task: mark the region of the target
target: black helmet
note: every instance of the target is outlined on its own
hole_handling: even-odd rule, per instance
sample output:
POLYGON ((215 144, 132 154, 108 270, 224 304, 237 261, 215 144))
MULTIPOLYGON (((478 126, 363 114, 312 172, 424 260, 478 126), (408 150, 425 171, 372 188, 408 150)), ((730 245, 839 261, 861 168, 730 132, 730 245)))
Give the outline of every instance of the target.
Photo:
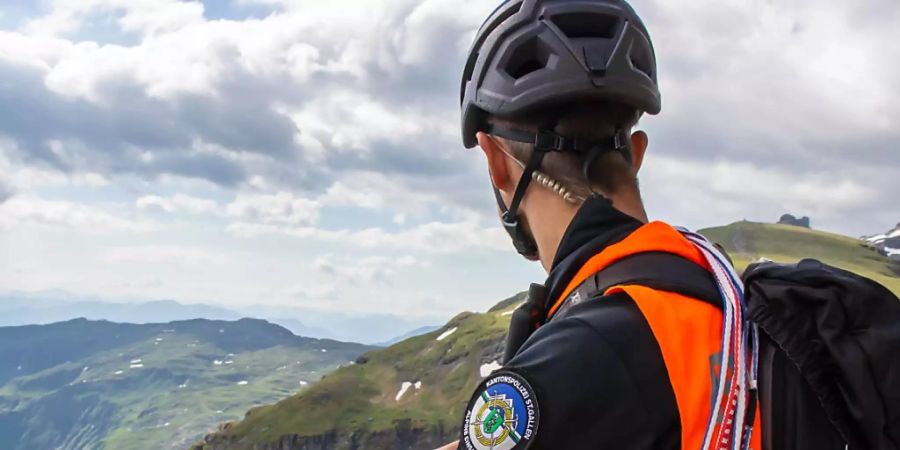
POLYGON ((621 103, 650 114, 659 114, 661 103, 657 82, 655 54, 646 28, 634 10, 623 0, 507 0, 502 3, 480 28, 467 60, 461 85, 462 128, 464 145, 468 148, 476 146, 476 132, 486 130, 486 115, 512 116, 550 105, 579 101, 607 101, 621 103))

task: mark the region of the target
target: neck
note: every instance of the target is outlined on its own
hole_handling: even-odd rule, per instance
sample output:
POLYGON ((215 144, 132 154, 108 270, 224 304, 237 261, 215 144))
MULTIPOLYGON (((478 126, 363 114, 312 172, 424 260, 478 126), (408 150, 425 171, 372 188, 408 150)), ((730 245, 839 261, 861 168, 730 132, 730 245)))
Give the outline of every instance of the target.
POLYGON ((529 219, 529 225, 533 232, 535 241, 539 251, 541 265, 549 274, 556 253, 568 227, 578 210, 578 206, 567 203, 558 198, 551 202, 547 202, 546 206, 541 208, 541 214, 535 214, 535 220, 529 219))
MULTIPOLYGON (((563 238, 568 228, 578 211, 579 207, 568 203, 551 193, 542 191, 537 195, 543 197, 538 203, 540 207, 540 214, 529 214, 528 224, 534 236, 539 251, 541 266, 549 273, 563 238)), ((614 207, 620 211, 644 223, 648 223, 648 217, 639 194, 630 191, 608 196, 614 207)))
POLYGON ((648 223, 649 221, 643 202, 638 191, 629 189, 627 190, 612 196, 607 197, 612 201, 614 207, 620 211, 638 220, 643 223, 648 223))

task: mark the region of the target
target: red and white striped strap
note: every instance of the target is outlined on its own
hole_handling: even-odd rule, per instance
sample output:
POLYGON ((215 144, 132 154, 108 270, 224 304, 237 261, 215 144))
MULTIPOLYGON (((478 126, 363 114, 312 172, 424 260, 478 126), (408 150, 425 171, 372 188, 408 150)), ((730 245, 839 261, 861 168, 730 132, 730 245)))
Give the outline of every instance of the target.
POLYGON ((751 391, 756 389, 757 338, 755 325, 748 323, 744 315, 745 311, 743 298, 744 290, 738 274, 725 256, 703 236, 683 229, 678 230, 699 249, 710 266, 720 292, 723 304, 723 327, 721 367, 714 387, 716 391, 709 422, 704 439, 702 450, 741 450, 749 448, 750 436, 752 432, 752 416, 748 420, 747 413, 756 407, 748 402, 755 402, 755 395, 751 395, 751 391))

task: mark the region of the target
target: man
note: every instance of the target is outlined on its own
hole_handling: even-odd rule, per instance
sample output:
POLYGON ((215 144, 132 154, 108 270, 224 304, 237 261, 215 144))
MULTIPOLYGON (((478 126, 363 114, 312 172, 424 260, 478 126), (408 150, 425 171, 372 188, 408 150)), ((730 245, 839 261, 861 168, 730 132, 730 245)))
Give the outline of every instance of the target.
POLYGON ((745 374, 744 348, 739 340, 727 341, 730 331, 721 302, 728 283, 716 283, 710 271, 731 271, 710 261, 701 244, 662 222, 649 223, 637 181, 648 145, 647 133, 632 130, 643 113, 657 114, 661 109, 653 47, 643 22, 624 0, 511 0, 503 2, 479 30, 465 68, 462 86, 463 136, 466 147, 479 146, 484 152, 505 228, 522 256, 540 262, 550 275, 544 286, 532 286, 528 302, 513 314, 504 366, 479 384, 467 406, 459 441, 440 450, 468 449, 518 450, 760 448, 753 426, 755 401, 737 374, 745 374), (638 275, 650 265, 664 267, 668 280, 643 279, 638 275))

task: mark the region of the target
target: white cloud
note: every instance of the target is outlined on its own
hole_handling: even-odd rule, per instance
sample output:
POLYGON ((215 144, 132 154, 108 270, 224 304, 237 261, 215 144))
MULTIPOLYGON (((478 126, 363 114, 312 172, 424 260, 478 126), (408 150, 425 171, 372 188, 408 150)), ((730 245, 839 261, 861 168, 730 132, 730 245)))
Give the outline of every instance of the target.
POLYGON ((38 225, 72 229, 79 232, 92 233, 123 232, 141 233, 159 230, 160 226, 151 222, 130 219, 113 214, 95 207, 73 202, 46 200, 40 198, 28 196, 16 196, 0 204, 0 229, 10 229, 25 225, 38 225))
POLYGON ((20 161, 15 161, 9 156, 16 151, 16 144, 0 137, 0 183, 5 185, 14 190, 30 191, 37 188, 46 187, 73 186, 84 186, 94 188, 102 188, 110 185, 109 177, 97 172, 67 172, 46 167, 33 166, 20 161))
POLYGON ((430 265, 411 255, 397 257, 375 256, 362 257, 357 259, 348 257, 336 257, 331 254, 318 257, 313 265, 318 271, 327 275, 338 277, 344 281, 355 281, 386 284, 390 284, 393 277, 402 271, 415 268, 426 268, 430 265))
MULTIPOLYGON (((710 162, 656 155, 648 161, 643 171, 642 188, 649 202, 651 214, 694 226, 719 225, 742 219, 770 222, 776 221, 784 212, 812 216, 815 226, 825 225, 832 229, 842 221, 847 213, 875 209, 892 201, 892 191, 861 183, 848 174, 834 173, 797 173, 775 167, 762 167, 749 163, 736 163, 725 160, 710 162)), ((858 227, 864 229, 870 224, 861 222, 858 227)))
POLYGON ((191 196, 183 194, 176 194, 169 197, 163 197, 154 195, 142 196, 136 200, 135 205, 140 209, 157 209, 168 213, 179 212, 186 212, 192 214, 215 214, 219 212, 220 208, 217 202, 213 200, 191 196))
POLYGON ((24 26, 25 31, 31 34, 55 36, 67 34, 78 31, 86 19, 93 14, 122 14, 116 19, 123 31, 140 33, 149 36, 181 29, 189 25, 203 22, 203 4, 200 2, 172 0, 53 0, 49 5, 51 12, 47 15, 30 21, 24 26))
POLYGON ((4 202, 13 196, 15 192, 14 192, 12 187, 7 184, 1 177, 0 180, 0 203, 4 202))
POLYGON ((85 100, 74 113, 89 116, 108 111, 110 118, 84 118, 92 123, 122 122, 117 126, 95 128, 74 126, 51 116, 41 132, 45 139, 88 141, 83 148, 72 144, 66 159, 74 167, 96 171, 176 174, 206 177, 222 184, 244 182, 262 176, 292 190, 317 174, 331 178, 347 164, 377 173, 385 171, 422 172, 421 163, 448 157, 444 164, 433 163, 431 170, 460 171, 461 153, 444 154, 433 147, 457 140, 451 103, 437 105, 395 90, 431 93, 448 91, 451 71, 441 70, 439 90, 420 85, 450 56, 459 59, 464 51, 456 42, 490 10, 488 1, 466 2, 466 14, 444 14, 459 7, 458 2, 391 0, 353 5, 310 2, 288 5, 286 12, 273 14, 263 19, 202 21, 200 11, 186 13, 185 20, 172 11, 203 8, 200 2, 100 0, 58 0, 51 5, 53 13, 31 24, 52 36, 62 36, 88 15, 103 12, 123 13, 119 25, 148 31, 134 46, 109 45, 18 33, 0 33, 0 59, 31 67, 49 98, 32 98, 30 102, 57 110, 51 102, 85 100), (202 153, 207 166, 217 158, 241 167, 247 174, 185 168, 202 153), (249 153, 264 153, 273 159, 249 163, 234 156, 249 153), (449 56, 443 47, 446 34, 457 34, 449 56), (206 146, 218 146, 224 151, 211 154, 199 150, 206 146), (300 168, 290 163, 317 162, 300 168), (132 22, 158 25, 125 26, 132 22), (149 126, 151 133, 133 132, 149 126), (252 130, 263 124, 274 129, 252 130))
POLYGON ((281 225, 301 227, 313 225, 318 221, 321 204, 316 201, 296 196, 286 192, 281 192, 276 194, 241 194, 231 203, 226 208, 227 213, 230 217, 240 220, 256 222, 263 225, 281 225))
POLYGON ((218 79, 221 68, 218 60, 222 51, 228 50, 228 44, 224 43, 217 45, 205 40, 196 41, 192 35, 202 31, 186 32, 184 37, 167 36, 158 40, 147 41, 138 47, 124 47, 86 42, 75 45, 46 71, 45 80, 47 88, 58 95, 72 100, 79 99, 101 104, 114 102, 116 93, 109 90, 109 86, 114 83, 135 84, 144 90, 147 96, 153 98, 171 98, 179 94, 215 95, 214 84, 218 79), (179 51, 174 46, 183 46, 179 51))
MULTIPOLYGON (((749 161, 796 170, 835 170, 847 162, 859 167, 878 161, 899 162, 886 148, 886 133, 895 134, 900 116, 900 106, 890 100, 900 73, 900 47, 883 45, 900 39, 900 31, 892 21, 864 16, 856 6, 843 2, 769 2, 762 0, 705 0, 688 3, 650 0, 639 11, 645 11, 660 61, 663 114, 653 121, 671 147, 666 151, 713 155, 741 161, 749 161), (868 141, 874 135, 878 144, 868 141)), ((878 6, 879 16, 900 18, 900 8, 886 1, 878 6)))
POLYGON ((333 300, 339 293, 336 283, 318 282, 316 283, 307 283, 291 286, 283 290, 284 294, 289 297, 301 300, 311 300, 319 302, 322 301, 333 300))
POLYGON ((75 45, 69 41, 52 37, 32 36, 0 29, 0 42, 4 43, 0 47, 0 58, 29 67, 47 70, 54 65, 63 57, 73 50, 75 45))
POLYGON ((468 31, 482 22, 490 11, 499 2, 480 0, 426 0, 420 2, 403 20, 402 26, 398 28, 396 42, 399 48, 399 59, 409 65, 428 65, 442 60, 447 55, 435 54, 434 49, 442 46, 447 35, 459 37, 454 43, 458 52, 466 52, 472 43, 468 31))
MULTIPOLYGON (((497 3, 490 0, 400 0, 327 2, 263 1, 284 9, 263 19, 203 21, 201 3, 166 0, 56 0, 39 28, 57 36, 68 27, 52 23, 74 23, 103 10, 124 14, 118 20, 124 30, 141 30, 144 39, 132 47, 78 43, 19 33, 0 33, 0 56, 41 69, 45 83, 56 95, 124 108, 132 105, 112 102, 125 92, 167 105, 189 100, 194 94, 218 103, 221 111, 235 110, 248 97, 261 99, 257 112, 291 119, 299 130, 274 147, 284 152, 265 164, 251 164, 249 176, 265 176, 271 180, 303 179, 320 170, 329 180, 316 179, 320 191, 330 184, 348 152, 354 155, 356 167, 369 167, 372 172, 406 171, 441 156, 459 164, 451 149, 458 146, 455 101, 458 71, 473 31, 497 3), (320 164, 307 167, 284 166, 295 157, 320 164), (397 154, 381 147, 398 147, 397 154)), ((706 0, 690 3, 653 0, 634 0, 656 39, 665 104, 663 117, 649 121, 668 152, 717 153, 736 162, 767 160, 801 171, 804 163, 822 171, 848 162, 847 149, 863 133, 875 133, 876 144, 852 150, 861 165, 872 159, 884 162, 900 108, 889 100, 900 71, 896 49, 877 44, 897 40, 897 29, 889 18, 898 16, 895 3, 879 2, 880 17, 869 17, 852 5, 838 2, 774 3, 761 0, 706 0)), ((197 136, 206 145, 222 139, 220 130, 197 136)), ((231 143, 223 147, 237 154, 245 150, 231 143)), ((446 163, 445 171, 470 170, 446 163)), ((147 170, 170 170, 164 163, 147 170)), ((467 181, 476 180, 474 172, 466 172, 467 181)))
POLYGON ((360 230, 350 230, 346 229, 332 230, 309 227, 289 227, 239 222, 228 225, 227 230, 235 236, 246 238, 252 238, 268 234, 288 236, 303 239, 309 239, 369 249, 377 248, 434 253, 456 253, 470 251, 509 251, 508 237, 498 226, 484 227, 474 222, 459 222, 453 223, 431 222, 393 233, 380 228, 371 228, 360 230))
POLYGON ((394 233, 378 229, 365 230, 353 234, 352 240, 362 247, 381 247, 416 250, 427 252, 441 252, 450 253, 474 250, 509 251, 510 246, 508 237, 499 226, 483 227, 475 222, 460 222, 454 223, 432 222, 394 233))
POLYGON ((154 265, 164 264, 168 266, 203 266, 224 264, 230 262, 230 258, 220 254, 213 253, 207 249, 167 245, 158 246, 131 246, 110 248, 103 252, 102 259, 111 263, 147 264, 154 265))
MULTIPOLYGON (((35 268, 27 275, 0 281, 23 286, 73 286, 94 292, 245 301, 252 298, 304 299, 342 309, 346 288, 334 280, 309 279, 293 271, 323 253, 333 253, 333 265, 348 264, 358 278, 386 278, 368 254, 403 254, 473 278, 473 291, 514 291, 521 286, 497 284, 497 273, 516 273, 515 256, 495 216, 481 155, 462 151, 458 136, 458 76, 474 30, 500 0, 239 0, 276 6, 270 16, 245 20, 203 20, 201 3, 170 0, 49 0, 50 12, 17 31, 0 31, 0 101, 0 171, 1 229, 24 226, 44 243, 43 227, 72 230, 37 251, 8 239, 0 243, 35 268), (138 237, 104 254, 106 232, 140 232, 159 228, 139 217, 150 209, 187 214, 176 233, 138 237), (166 286, 147 289, 141 266, 179 258, 212 268, 194 271, 153 269, 152 279, 164 277, 166 286), (107 265, 92 278, 66 272, 98 254, 132 263, 107 265), (217 266, 202 254, 233 245, 249 254, 217 266), (101 16, 123 34, 90 42, 90 23, 101 16), (459 261, 474 254, 494 265, 465 274, 459 261), (84 229, 100 234, 88 250, 72 244, 84 229), (175 244, 197 236, 195 255, 175 244), (251 272, 268 290, 240 283, 251 272), (136 279, 129 292, 108 279, 136 279), (214 220, 232 235, 209 230, 214 220), (358 219, 383 218, 383 228, 358 219), (165 194, 128 197, 132 192, 165 194)), ((900 108, 893 100, 900 73, 900 47, 884 44, 900 41, 897 0, 874 0, 864 8, 849 2, 774 2, 763 0, 633 0, 655 39, 664 99, 663 115, 644 120, 652 140, 642 180, 651 215, 690 225, 715 225, 739 219, 774 220, 784 211, 812 216, 814 224, 851 234, 869 234, 896 223, 900 214, 890 194, 899 191, 897 148, 900 108)), ((408 290, 383 288, 398 300, 398 310, 412 311, 427 298, 440 310, 457 311, 464 296, 471 306, 483 301, 460 285, 438 294, 421 285, 408 290)))
POLYGON ((330 206, 340 206, 347 205, 370 209, 382 208, 385 204, 385 199, 382 193, 370 186, 364 185, 357 188, 352 187, 342 182, 338 181, 333 184, 328 189, 324 195, 319 198, 321 202, 330 206))
POLYGON ((99 173, 93 172, 82 174, 77 174, 73 177, 75 185, 80 184, 92 187, 105 187, 110 184, 109 180, 103 175, 99 173))
POLYGON ((297 124, 318 140, 338 149, 349 149, 366 154, 371 151, 373 142, 380 141, 395 143, 417 138, 428 128, 434 129, 433 118, 413 109, 408 105, 393 105, 374 100, 364 92, 356 91, 337 91, 328 96, 316 98, 294 114, 293 118, 297 124))
MULTIPOLYGON (((385 174, 369 172, 354 172, 341 175, 318 199, 325 206, 353 206, 359 208, 393 212, 404 216, 404 220, 410 216, 420 217, 426 215, 430 209, 446 206, 451 202, 444 195, 410 186, 402 181, 385 174)), ((455 214, 460 217, 464 217, 468 211, 453 204, 455 214)))
POLYGON ((496 211, 489 189, 490 183, 486 176, 478 182, 473 182, 466 177, 434 178, 407 176, 351 171, 338 177, 322 196, 316 199, 326 206, 350 206, 377 211, 389 215, 394 224, 401 226, 413 223, 430 222, 458 223, 462 222, 473 223, 486 220, 496 224, 496 211))

